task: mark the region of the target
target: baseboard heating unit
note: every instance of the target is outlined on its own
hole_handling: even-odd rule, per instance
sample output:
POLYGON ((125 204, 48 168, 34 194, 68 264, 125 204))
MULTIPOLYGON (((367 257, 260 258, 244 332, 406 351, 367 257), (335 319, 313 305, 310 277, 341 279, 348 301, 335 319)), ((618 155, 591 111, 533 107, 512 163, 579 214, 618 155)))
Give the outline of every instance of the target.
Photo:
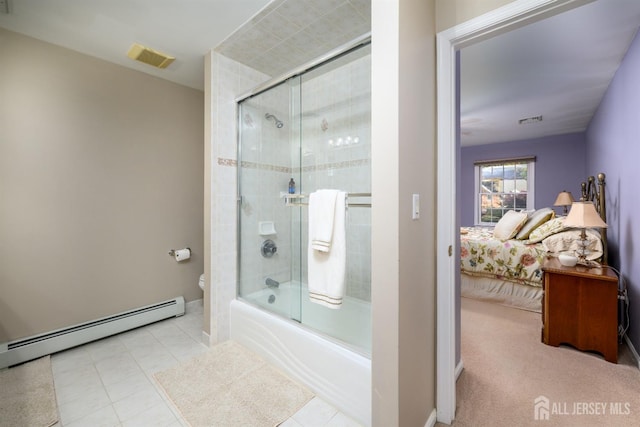
POLYGON ((185 315, 185 302, 183 297, 178 297, 174 299, 159 303, 142 307, 99 319, 18 340, 0 344, 0 369, 15 365, 47 355, 119 333, 165 319, 185 315))

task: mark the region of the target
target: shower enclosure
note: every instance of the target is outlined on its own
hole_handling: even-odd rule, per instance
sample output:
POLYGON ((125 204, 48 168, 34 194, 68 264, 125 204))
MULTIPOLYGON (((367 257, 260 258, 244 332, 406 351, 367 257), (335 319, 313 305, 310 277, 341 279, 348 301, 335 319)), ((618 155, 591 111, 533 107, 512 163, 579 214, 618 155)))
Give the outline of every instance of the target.
POLYGON ((371 257, 371 227, 370 64, 370 44, 364 44, 238 101, 238 295, 240 299, 283 317, 290 319, 359 353, 369 356, 371 349, 371 257), (310 302, 307 288, 308 194, 320 189, 336 189, 347 192, 345 293, 342 308, 332 309, 310 302))

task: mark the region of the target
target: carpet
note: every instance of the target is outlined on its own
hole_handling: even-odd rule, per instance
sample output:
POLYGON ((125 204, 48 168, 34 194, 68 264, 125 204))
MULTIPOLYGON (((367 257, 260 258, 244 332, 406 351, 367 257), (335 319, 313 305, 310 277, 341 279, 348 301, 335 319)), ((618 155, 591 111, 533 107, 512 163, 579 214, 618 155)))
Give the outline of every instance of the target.
POLYGON ((579 351, 568 346, 554 347, 541 343, 541 314, 466 298, 462 298, 461 323, 461 351, 464 369, 457 382, 457 408, 454 427, 473 426, 509 427, 516 426, 638 426, 640 411, 640 372, 625 344, 620 346, 618 364, 608 363, 600 355, 579 351))
POLYGON ((155 374, 155 379, 186 421, 193 427, 218 426, 260 426, 271 427, 276 426, 288 419, 314 396, 309 390, 293 381, 258 356, 236 342, 227 341, 213 347, 209 351, 175 367, 155 374))
POLYGON ((53 378, 50 357, 46 356, 36 360, 0 371, 0 427, 48 427, 57 423, 58 417, 53 378))

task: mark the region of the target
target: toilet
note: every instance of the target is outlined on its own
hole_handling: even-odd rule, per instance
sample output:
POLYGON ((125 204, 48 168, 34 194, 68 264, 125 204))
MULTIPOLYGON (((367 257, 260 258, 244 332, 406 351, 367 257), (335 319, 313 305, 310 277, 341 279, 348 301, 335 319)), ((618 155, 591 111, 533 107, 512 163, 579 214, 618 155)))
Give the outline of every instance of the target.
POLYGON ((203 274, 201 274, 199 278, 199 282, 198 284, 200 288, 200 289, 204 291, 205 279, 205 275, 203 274))

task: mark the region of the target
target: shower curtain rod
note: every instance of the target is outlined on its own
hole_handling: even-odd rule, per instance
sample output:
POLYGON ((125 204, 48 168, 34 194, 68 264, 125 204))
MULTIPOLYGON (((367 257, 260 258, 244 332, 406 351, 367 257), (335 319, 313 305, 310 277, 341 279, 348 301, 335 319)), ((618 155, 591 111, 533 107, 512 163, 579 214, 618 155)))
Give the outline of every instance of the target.
MULTIPOLYGON (((304 199, 310 196, 306 194, 284 194, 283 197, 285 201, 286 206, 292 206, 290 207, 301 206, 308 206, 308 202, 295 201, 293 202, 290 200, 299 200, 304 199)), ((371 193, 346 193, 347 201, 346 207, 370 207, 373 205, 370 203, 349 203, 348 199, 355 197, 371 197, 371 193)))

